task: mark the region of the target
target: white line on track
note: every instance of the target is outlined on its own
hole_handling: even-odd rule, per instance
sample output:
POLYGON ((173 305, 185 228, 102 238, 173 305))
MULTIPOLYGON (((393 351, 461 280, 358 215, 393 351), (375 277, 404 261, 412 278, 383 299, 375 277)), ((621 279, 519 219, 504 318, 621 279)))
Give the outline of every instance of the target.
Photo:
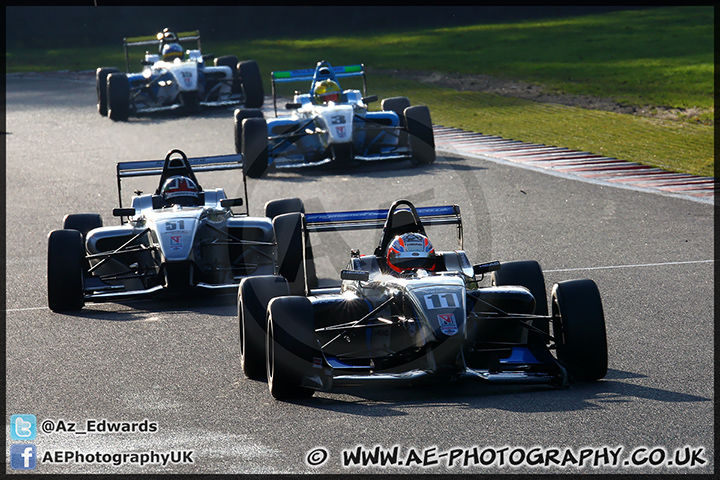
POLYGON ((543 270, 543 272, 566 272, 571 271, 592 270, 611 269, 626 268, 649 267, 659 266, 678 265, 688 264, 707 263, 712 263, 716 260, 698 260, 696 261, 663 262, 661 263, 635 264, 629 265, 618 265, 594 267, 574 268, 563 269, 543 270))
MULTIPOLYGON (((717 260, 711 260, 682 261, 674 262, 651 263, 643 264, 621 265, 602 266, 561 269, 543 270, 544 273, 565 272, 574 271, 595 270, 608 269, 631 268, 678 265, 705 263, 713 263, 717 260)), ((20 308, 6 309, 5 312, 16 312, 38 310, 45 310, 49 307, 34 307, 20 308)))

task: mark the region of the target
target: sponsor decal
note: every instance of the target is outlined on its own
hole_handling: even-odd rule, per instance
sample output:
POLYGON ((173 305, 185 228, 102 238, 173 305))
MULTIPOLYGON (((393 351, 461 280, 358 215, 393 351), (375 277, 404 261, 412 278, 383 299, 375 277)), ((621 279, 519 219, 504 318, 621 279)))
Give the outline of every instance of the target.
POLYGON ((456 321, 454 314, 450 313, 451 314, 438 314, 438 320, 441 331, 444 334, 450 336, 457 334, 459 330, 458 329, 456 321))
POLYGON ((183 248, 182 241, 182 236, 178 235, 172 235, 168 238, 170 238, 170 249, 173 250, 180 250, 183 248))

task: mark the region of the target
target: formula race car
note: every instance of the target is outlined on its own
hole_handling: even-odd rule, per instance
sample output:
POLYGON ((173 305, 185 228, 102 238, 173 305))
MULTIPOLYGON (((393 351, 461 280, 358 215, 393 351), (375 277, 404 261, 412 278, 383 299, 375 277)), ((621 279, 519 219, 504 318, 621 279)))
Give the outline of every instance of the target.
POLYGON ((370 112, 367 104, 377 100, 377 96, 367 96, 365 70, 363 65, 333 67, 325 61, 320 61, 314 69, 272 72, 271 78, 275 119, 265 120, 260 109, 247 108, 235 110, 235 147, 237 153, 242 153, 246 163, 244 167, 247 177, 261 177, 270 165, 279 168, 328 163, 347 164, 355 160, 409 159, 415 164, 431 164, 435 159, 435 144, 429 109, 425 106, 412 106, 406 97, 385 98, 381 103, 382 112, 370 112), (278 117, 276 84, 310 80, 310 93, 295 92, 294 101, 285 105, 292 114, 278 117), (363 92, 353 89, 341 90, 339 79, 348 77, 363 77, 363 92))
POLYGON ((567 385, 570 380, 593 381, 603 378, 607 371, 607 345, 603 308, 598 288, 592 280, 568 280, 553 285, 549 315, 544 278, 537 261, 491 262, 472 265, 462 247, 462 222, 458 205, 416 208, 407 200, 397 200, 389 210, 377 210, 308 214, 290 213, 276 217, 275 221, 296 222, 307 232, 383 228, 380 241, 373 254, 363 255, 353 249, 347 268, 341 272, 341 286, 333 288, 313 288, 302 274, 310 260, 294 280, 275 276, 258 276, 245 279, 240 283, 238 308, 242 368, 247 378, 260 378, 266 375, 271 395, 279 400, 311 396, 314 391, 373 383, 416 384, 425 381, 473 378, 495 383, 567 385), (457 225, 460 250, 435 251, 424 231, 427 225, 457 225), (491 284, 482 287, 483 277, 490 272, 491 284))
MULTIPOLYGON (((171 150, 163 160, 131 161, 117 163, 119 208, 113 209, 113 215, 120 218, 120 226, 103 226, 101 215, 89 213, 66 215, 62 229, 50 232, 48 242, 48 301, 51 311, 81 310, 85 302, 109 302, 162 293, 184 295, 193 291, 235 292, 242 278, 252 275, 287 275, 294 278, 297 272, 287 273, 284 258, 288 258, 295 269, 301 252, 292 252, 291 247, 302 247, 297 238, 280 231, 281 241, 276 241, 271 218, 235 214, 231 207, 247 205, 247 198, 226 198, 223 188, 203 189, 198 182, 194 172, 242 169, 241 157, 237 155, 189 158, 181 150, 171 150), (153 194, 136 191, 130 208, 123 208, 121 186, 122 179, 160 174, 159 186, 153 194), (295 239, 292 246, 283 243, 283 238, 295 239)), ((284 199, 267 202, 266 215, 304 211, 300 199, 284 199)))
POLYGON ((155 37, 124 38, 124 47, 127 66, 127 74, 114 67, 99 67, 96 72, 97 106, 99 113, 114 120, 127 120, 130 115, 176 109, 189 113, 197 112, 200 106, 226 106, 243 104, 249 108, 260 108, 265 100, 258 64, 252 60, 239 62, 235 56, 225 56, 214 58, 214 65, 205 65, 208 61, 213 60, 213 55, 201 55, 199 31, 176 34, 166 28, 155 37), (143 69, 141 73, 131 73, 128 47, 151 46, 159 49, 157 54, 147 52, 141 62, 143 69), (180 42, 197 41, 197 48, 184 52, 180 42))

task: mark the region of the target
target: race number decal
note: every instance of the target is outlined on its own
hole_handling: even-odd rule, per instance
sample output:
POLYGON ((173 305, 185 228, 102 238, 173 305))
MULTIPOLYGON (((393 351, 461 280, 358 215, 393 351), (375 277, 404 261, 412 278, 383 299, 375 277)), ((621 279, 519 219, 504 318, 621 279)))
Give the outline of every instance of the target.
POLYGON ((424 295, 424 297, 427 309, 431 310, 438 309, 457 308, 461 306, 455 293, 440 293, 438 294, 432 294, 424 295))

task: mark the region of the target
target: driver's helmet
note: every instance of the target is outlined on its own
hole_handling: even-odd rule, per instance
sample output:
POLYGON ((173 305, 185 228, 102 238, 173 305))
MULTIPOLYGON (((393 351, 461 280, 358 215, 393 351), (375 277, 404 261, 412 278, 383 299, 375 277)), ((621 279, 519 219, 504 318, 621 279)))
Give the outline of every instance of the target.
POLYGON ((190 178, 183 176, 172 176, 166 180, 161 189, 161 194, 167 206, 173 205, 192 206, 200 205, 200 191, 196 183, 190 178))
POLYGON ((176 34, 168 29, 170 28, 164 28, 163 31, 157 34, 157 39, 161 41, 162 44, 170 43, 174 43, 178 42, 178 38, 176 34))
POLYGON ((435 252, 433 247, 428 238, 424 235, 416 233, 407 233, 395 237, 389 245, 387 249, 386 262, 389 268, 398 273, 420 269, 431 270, 435 269, 435 252))
POLYGON ((340 100, 340 96, 342 92, 338 83, 330 79, 326 79, 315 84, 313 93, 316 103, 321 104, 326 103, 330 101, 337 102, 340 100))
POLYGON ((183 55, 183 47, 178 43, 169 43, 164 45, 163 45, 161 53, 164 61, 168 62, 172 62, 176 59, 182 59, 183 55))

